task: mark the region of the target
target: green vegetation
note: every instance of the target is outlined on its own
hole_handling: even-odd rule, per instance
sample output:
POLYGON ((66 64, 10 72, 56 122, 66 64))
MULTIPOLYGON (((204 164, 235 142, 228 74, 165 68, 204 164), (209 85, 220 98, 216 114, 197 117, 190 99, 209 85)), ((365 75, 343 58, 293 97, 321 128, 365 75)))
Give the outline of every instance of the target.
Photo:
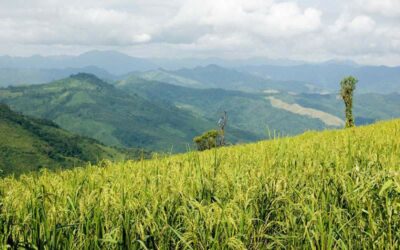
MULTIPOLYGON (((132 149, 123 151, 113 148, 107 147, 95 140, 74 135, 60 128, 53 122, 46 120, 27 117, 12 111, 5 104, 0 104, 0 175, 16 174, 17 175, 31 171, 35 171, 44 168, 54 169, 63 168, 67 168, 84 165, 89 162, 95 164, 102 160, 120 161, 126 158, 140 157, 140 151, 132 149)), ((144 156, 149 157, 146 151, 144 156)))
POLYGON ((104 167, 77 168, 57 173, 43 172, 38 176, 26 175, 19 179, 7 178, 0 179, 0 243, 11 248, 68 249, 268 249, 284 248, 291 249, 398 249, 400 245, 400 174, 400 119, 364 127, 352 128, 340 131, 308 132, 300 136, 239 146, 228 147, 136 162, 114 164, 104 167))
POLYGON ((212 130, 208 131, 199 136, 195 137, 193 140, 195 143, 199 151, 203 151, 209 149, 211 149, 217 147, 217 145, 219 134, 217 130, 212 130))
POLYGON ((341 96, 345 104, 346 124, 346 128, 352 127, 354 126, 353 107, 353 93, 356 87, 356 83, 359 81, 357 79, 351 76, 350 76, 343 79, 340 84, 341 86, 341 96))
POLYGON ((78 74, 65 79, 46 84, 0 89, 0 101, 7 103, 14 109, 25 114, 52 120, 63 128, 78 134, 96 139, 109 146, 145 148, 153 150, 178 151, 185 151, 188 144, 192 144, 192 138, 203 131, 213 128, 214 124, 208 120, 197 117, 168 103, 157 103, 134 94, 129 94, 89 74, 78 74))
POLYGON ((243 138, 252 141, 270 137, 269 131, 287 135, 292 135, 301 133, 308 130, 320 130, 326 128, 325 124, 319 120, 295 114, 273 107, 264 93, 249 93, 238 91, 219 89, 199 89, 189 88, 162 83, 129 78, 118 83, 117 87, 127 92, 133 93, 145 97, 150 100, 157 100, 167 102, 193 114, 199 117, 203 117, 214 122, 213 126, 203 130, 205 131, 216 126, 217 119, 225 110, 229 115, 229 125, 226 132, 226 140, 234 143, 244 141, 243 138), (242 140, 235 140, 235 138, 242 138, 242 140))
MULTIPOLYGON (((294 102, 306 107, 314 108, 336 116, 343 120, 343 103, 336 99, 336 95, 296 94, 265 92, 246 92, 222 89, 207 89, 191 88, 144 80, 136 76, 131 76, 112 85, 105 82, 90 74, 79 74, 65 79, 35 86, 13 87, 0 89, 0 102, 5 102, 14 109, 25 114, 52 120, 68 131, 96 139, 109 146, 144 148, 154 151, 175 152, 184 152, 192 143, 192 138, 208 130, 216 128, 216 119, 225 109, 230 115, 230 124, 227 130, 227 141, 234 143, 243 143, 273 137, 274 133, 282 135, 294 135, 310 130, 322 130, 330 127, 320 120, 274 107, 267 97, 272 95, 289 103, 294 102)), ((399 94, 384 95, 374 94, 356 95, 357 100, 354 106, 357 124, 368 124, 378 120, 400 117, 399 107, 400 103, 399 94)), ((246 85, 248 75, 231 71, 215 66, 197 68, 182 74, 206 82, 203 86, 200 82, 185 83, 192 86, 202 85, 202 87, 217 86, 221 79, 230 72, 241 79, 241 83, 229 85, 229 81, 223 82, 222 87, 243 86, 251 87, 253 91, 266 87, 262 82, 246 85), (208 80, 201 74, 210 74, 217 73, 208 80)), ((186 77, 174 77, 177 73, 163 71, 157 77, 172 77, 184 86, 186 77)), ((151 78, 151 71, 145 74, 151 78)))
MULTIPOLYGON (((364 125, 373 123, 379 120, 385 120, 400 117, 400 94, 393 93, 385 95, 379 94, 374 94, 355 94, 354 99, 355 99, 353 111, 354 109, 355 123, 357 125, 364 125)), ((339 117, 345 120, 345 116, 343 110, 345 110, 345 106, 340 96, 336 94, 327 94, 323 95, 317 94, 302 94, 290 95, 283 93, 274 96, 289 103, 297 103, 304 107, 317 109, 339 117)))

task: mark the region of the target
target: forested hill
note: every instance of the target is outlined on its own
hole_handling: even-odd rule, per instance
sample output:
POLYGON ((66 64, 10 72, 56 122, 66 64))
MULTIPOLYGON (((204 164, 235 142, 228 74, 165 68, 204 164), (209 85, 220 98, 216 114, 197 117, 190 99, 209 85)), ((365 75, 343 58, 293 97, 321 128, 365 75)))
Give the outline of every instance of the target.
POLYGON ((54 123, 48 120, 32 118, 13 111, 6 105, 0 103, 0 165, 1 175, 26 173, 26 172, 38 170, 43 167, 51 169, 60 168, 69 168, 75 166, 84 166, 87 162, 96 163, 103 159, 116 160, 121 160, 127 157, 125 153, 117 149, 113 148, 107 147, 95 140, 75 135, 62 129, 54 123))
MULTIPOLYGON (((192 143, 193 137, 215 127, 215 122, 191 113, 177 107, 172 104, 146 98, 136 94, 131 94, 126 91, 104 81, 91 74, 80 73, 64 79, 45 84, 6 88, 0 89, 0 101, 9 105, 14 109, 25 114, 52 120, 66 130, 96 139, 107 145, 129 148, 133 147, 146 148, 150 150, 171 151, 185 151, 188 144, 192 143)), ((230 140, 234 142, 258 138, 247 132, 237 131, 236 137, 230 140)))

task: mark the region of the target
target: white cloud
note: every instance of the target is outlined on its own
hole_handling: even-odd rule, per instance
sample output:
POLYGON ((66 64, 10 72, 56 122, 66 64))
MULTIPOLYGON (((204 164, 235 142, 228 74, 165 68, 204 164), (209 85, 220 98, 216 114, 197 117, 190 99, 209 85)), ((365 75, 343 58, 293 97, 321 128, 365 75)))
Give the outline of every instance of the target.
POLYGON ((151 41, 151 35, 147 32, 152 30, 148 19, 142 16, 133 14, 123 10, 118 10, 101 8, 85 8, 66 5, 54 6, 46 6, 34 7, 22 9, 18 8, 0 11, 0 38, 2 42, 26 44, 89 45, 131 45, 151 41))
POLYGON ((348 27, 351 33, 352 32, 364 34, 368 33, 373 31, 375 27, 375 21, 371 18, 368 16, 363 15, 361 16, 357 16, 349 23, 348 27))
POLYGON ((311 0, 167 0, 71 0, 67 1, 49 0, 1 0, 0 5, 0 54, 13 53, 17 54, 50 53, 75 53, 86 50, 103 48, 127 51, 144 56, 216 56, 245 57, 260 56, 312 60, 336 58, 353 59, 368 63, 383 62, 387 59, 387 64, 400 64, 400 0, 337 0, 334 4, 323 1, 311 0))
POLYGON ((380 14, 386 16, 392 16, 390 17, 400 16, 400 1, 398 0, 357 0, 358 6, 363 9, 367 11, 367 12, 380 14))
MULTIPOLYGON (((320 18, 321 13, 318 9, 308 8, 303 10, 296 4, 291 2, 277 3, 270 1, 249 0, 245 1, 241 0, 233 0, 229 1, 223 0, 206 1, 198 0, 189 0, 184 3, 175 17, 167 24, 166 29, 172 33, 176 30, 191 33, 195 31, 212 33, 216 34, 235 33, 239 32, 268 38, 286 38, 305 33, 317 30, 321 24, 320 18)), ((193 36, 194 39, 202 36, 193 36)))

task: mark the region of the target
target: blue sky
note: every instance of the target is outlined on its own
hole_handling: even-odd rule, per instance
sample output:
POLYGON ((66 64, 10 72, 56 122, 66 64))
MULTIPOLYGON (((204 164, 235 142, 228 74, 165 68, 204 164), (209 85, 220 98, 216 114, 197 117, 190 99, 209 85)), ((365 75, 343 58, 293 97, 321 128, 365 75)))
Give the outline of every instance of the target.
POLYGON ((336 1, 296 0, 289 1, 273 0, 130 0, 73 0, 65 1, 43 0, 1 0, 0 5, 0 54, 27 56, 34 54, 75 54, 94 49, 116 50, 140 57, 204 57, 241 58, 259 57, 282 58, 311 61, 320 61, 332 59, 346 59, 368 64, 400 65, 400 0, 340 0, 336 1))

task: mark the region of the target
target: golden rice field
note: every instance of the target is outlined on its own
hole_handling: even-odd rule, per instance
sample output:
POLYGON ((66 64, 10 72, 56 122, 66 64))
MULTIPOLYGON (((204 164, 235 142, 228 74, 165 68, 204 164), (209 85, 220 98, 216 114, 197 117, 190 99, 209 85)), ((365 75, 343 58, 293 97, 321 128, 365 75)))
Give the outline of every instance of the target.
POLYGON ((300 136, 212 150, 201 153, 195 152, 150 160, 92 166, 55 173, 43 172, 37 175, 26 175, 16 179, 11 177, 0 180, 0 242, 4 248, 57 249, 296 249, 400 249, 400 119, 368 126, 338 131, 308 132, 300 136))

